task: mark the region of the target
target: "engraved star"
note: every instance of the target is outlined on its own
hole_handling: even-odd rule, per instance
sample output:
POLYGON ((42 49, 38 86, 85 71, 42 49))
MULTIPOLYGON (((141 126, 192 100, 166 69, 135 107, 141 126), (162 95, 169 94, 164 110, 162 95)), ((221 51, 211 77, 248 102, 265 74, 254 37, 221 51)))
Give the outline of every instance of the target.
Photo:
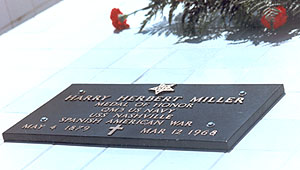
POLYGON ((154 91, 155 91, 155 95, 157 95, 163 92, 173 92, 175 91, 172 87, 176 85, 177 84, 168 84, 170 85, 164 84, 160 84, 159 86, 150 88, 149 90, 154 91))

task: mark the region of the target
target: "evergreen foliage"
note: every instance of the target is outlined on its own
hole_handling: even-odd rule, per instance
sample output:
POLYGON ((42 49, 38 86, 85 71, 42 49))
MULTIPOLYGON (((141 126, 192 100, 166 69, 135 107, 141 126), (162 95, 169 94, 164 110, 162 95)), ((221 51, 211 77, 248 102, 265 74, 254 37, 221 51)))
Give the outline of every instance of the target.
POLYGON ((213 39, 225 34, 226 39, 245 41, 251 40, 254 44, 258 44, 263 41, 268 42, 277 43, 267 37, 274 36, 283 35, 287 36, 283 38, 279 38, 279 42, 300 34, 300 0, 150 0, 149 6, 144 9, 147 10, 146 17, 141 26, 140 32, 157 33, 175 34, 179 36, 179 42, 201 42, 206 40, 213 39), (282 6, 286 8, 288 17, 288 22, 281 28, 274 30, 268 30, 263 27, 260 21, 264 9, 278 6, 282 6), (168 6, 168 19, 156 25, 151 29, 144 30, 148 22, 156 15, 163 12, 166 8, 168 6), (183 10, 180 14, 174 16, 174 11, 183 10))

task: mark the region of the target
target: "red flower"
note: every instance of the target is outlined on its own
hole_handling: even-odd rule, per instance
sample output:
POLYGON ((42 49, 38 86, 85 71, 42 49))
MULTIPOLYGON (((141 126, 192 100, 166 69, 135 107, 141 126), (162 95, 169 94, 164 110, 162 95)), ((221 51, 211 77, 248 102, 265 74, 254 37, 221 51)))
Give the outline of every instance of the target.
POLYGON ((127 22, 126 15, 122 15, 124 14, 117 8, 113 8, 111 12, 111 13, 110 17, 112 21, 112 25, 118 30, 120 31, 126 29, 128 29, 130 26, 125 22, 127 22))
POLYGON ((261 22, 266 28, 271 29, 276 29, 282 26, 286 23, 287 19, 286 9, 282 6, 278 6, 276 7, 268 8, 263 11, 263 15, 261 19, 261 22))

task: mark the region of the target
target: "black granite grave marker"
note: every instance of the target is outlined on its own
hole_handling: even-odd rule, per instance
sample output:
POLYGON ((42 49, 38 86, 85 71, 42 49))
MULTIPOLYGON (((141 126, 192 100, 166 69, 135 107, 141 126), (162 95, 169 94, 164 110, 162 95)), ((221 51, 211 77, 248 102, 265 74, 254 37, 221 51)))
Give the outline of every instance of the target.
POLYGON ((284 94, 284 86, 279 84, 231 85, 165 84, 156 85, 148 84, 74 84, 6 131, 3 135, 5 142, 23 142, 38 143, 94 145, 113 147, 153 148, 170 149, 193 150, 222 151, 226 152, 230 151, 284 94))

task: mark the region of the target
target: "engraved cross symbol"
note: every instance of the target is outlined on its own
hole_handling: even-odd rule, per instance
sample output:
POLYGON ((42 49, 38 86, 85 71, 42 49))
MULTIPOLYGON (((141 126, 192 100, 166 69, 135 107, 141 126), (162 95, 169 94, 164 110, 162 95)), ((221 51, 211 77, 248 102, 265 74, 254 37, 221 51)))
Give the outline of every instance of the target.
POLYGON ((110 127, 109 129, 112 130, 106 135, 110 136, 114 134, 117 130, 122 130, 125 128, 121 127, 120 123, 119 125, 118 125, 114 127, 110 127))

